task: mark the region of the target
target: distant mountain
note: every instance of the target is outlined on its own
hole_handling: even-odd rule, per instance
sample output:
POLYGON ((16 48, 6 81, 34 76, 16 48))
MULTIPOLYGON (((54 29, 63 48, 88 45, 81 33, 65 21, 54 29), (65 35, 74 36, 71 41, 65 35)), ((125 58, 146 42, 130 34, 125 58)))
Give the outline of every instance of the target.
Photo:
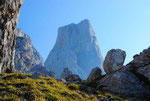
POLYGON ((25 34, 20 30, 16 30, 16 45, 15 60, 15 66, 16 70, 23 72, 29 71, 32 68, 37 65, 39 65, 44 66, 44 62, 42 57, 41 57, 39 53, 34 47, 32 44, 30 37, 25 34))
POLYGON ((77 24, 72 24, 59 28, 58 33, 57 40, 54 46, 46 60, 45 65, 48 69, 53 71, 56 73, 56 77, 59 78, 60 78, 64 68, 68 68, 73 74, 75 74, 79 75, 82 79, 86 79, 88 76, 91 70, 95 67, 100 67, 102 71, 104 71, 102 67, 103 58, 102 57, 98 43, 96 37, 95 33, 92 28, 92 26, 89 21, 90 20, 84 20, 77 24))

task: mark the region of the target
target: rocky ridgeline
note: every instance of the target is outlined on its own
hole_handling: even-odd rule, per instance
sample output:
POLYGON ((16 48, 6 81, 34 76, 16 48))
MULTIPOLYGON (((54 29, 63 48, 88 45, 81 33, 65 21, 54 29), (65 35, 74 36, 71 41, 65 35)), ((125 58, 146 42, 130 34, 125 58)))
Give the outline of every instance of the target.
POLYGON ((150 81, 150 47, 147 49, 146 49, 138 55, 138 54, 134 56, 134 60, 130 62, 127 66, 126 70, 127 70, 138 76, 140 79, 140 76, 142 80, 142 77, 145 82, 146 80, 148 84, 150 81))
POLYGON ((120 95, 133 101, 149 101, 150 97, 150 48, 149 48, 145 50, 138 55, 135 55, 133 61, 131 61, 128 65, 124 66, 123 65, 125 59, 125 55, 126 56, 124 51, 116 49, 111 50, 108 52, 106 57, 104 61, 104 69, 107 74, 102 76, 100 73, 100 71, 97 75, 98 67, 97 70, 93 70, 87 80, 88 82, 86 83, 93 83, 94 80, 96 87, 96 88, 102 91, 120 95), (94 78, 95 76, 95 78, 99 77, 101 79, 96 79, 96 82, 94 78))
POLYGON ((34 47, 32 44, 30 37, 23 33, 22 30, 17 30, 16 33, 16 46, 15 50, 16 48, 15 57, 15 66, 16 70, 23 72, 29 71, 32 68, 37 65, 45 66, 44 65, 44 61, 42 57, 41 57, 39 53, 34 47))
POLYGON ((14 70, 14 62, 15 46, 15 34, 14 32, 18 23, 18 19, 21 6, 24 0, 0 0, 0 73, 7 72, 7 73, 15 71, 14 70))
POLYGON ((58 33, 57 40, 54 47, 50 53, 45 63, 45 67, 46 65, 50 70, 55 72, 56 73, 56 77, 60 79, 61 77, 62 71, 63 73, 64 68, 68 67, 69 70, 74 74, 75 74, 79 75, 82 79, 86 79, 90 73, 93 67, 101 67, 102 72, 104 73, 102 66, 103 60, 98 43, 96 37, 95 32, 94 32, 90 23, 88 20, 84 20, 77 24, 72 24, 59 28, 58 33))
POLYGON ((15 50, 16 48, 15 55, 15 69, 21 72, 28 73, 32 73, 32 74, 36 73, 40 74, 44 76, 49 76, 54 77, 55 75, 56 74, 48 70, 47 69, 44 65, 44 63, 43 59, 40 55, 38 51, 36 50, 32 44, 32 42, 29 36, 28 36, 21 31, 23 30, 16 30, 16 46, 15 50))

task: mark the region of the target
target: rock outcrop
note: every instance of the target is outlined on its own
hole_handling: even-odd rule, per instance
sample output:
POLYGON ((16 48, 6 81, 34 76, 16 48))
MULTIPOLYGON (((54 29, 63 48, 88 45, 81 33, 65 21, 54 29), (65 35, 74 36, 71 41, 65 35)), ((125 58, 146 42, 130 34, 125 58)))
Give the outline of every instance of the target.
POLYGON ((86 81, 88 83, 92 83, 96 82, 96 81, 101 79, 102 77, 102 73, 101 75, 102 72, 100 68, 98 67, 94 67, 96 68, 93 68, 91 72, 86 81))
POLYGON ((105 59, 104 62, 103 66, 106 73, 111 73, 122 68, 123 66, 123 64, 125 60, 126 55, 125 51, 123 51, 119 49, 114 49, 110 50, 107 54, 105 59))
MULTIPOLYGON (((114 94, 120 94, 129 99, 133 101, 149 101, 150 97, 150 48, 146 49, 138 55, 135 55, 133 61, 132 61, 127 65, 120 69, 116 71, 114 71, 105 75, 103 78, 98 80, 97 83, 97 89, 101 89, 101 90, 106 92, 110 92, 114 94)), ((124 55, 120 54, 120 58, 121 56, 123 58, 124 55)), ((112 64, 112 62, 110 61, 106 61, 109 63, 112 64)), ((118 58, 119 56, 115 57, 118 58)), ((121 65, 123 64, 122 62, 121 65)), ((111 58, 109 59, 111 60, 111 58)))
POLYGON ((44 62, 42 57, 41 57, 39 53, 34 47, 32 44, 30 37, 25 34, 20 30, 16 30, 16 45, 15 60, 15 66, 16 70, 23 72, 26 72, 33 68, 33 67, 41 65, 42 68, 44 66, 44 62))
POLYGON ((143 82, 147 83, 147 85, 150 85, 150 47, 147 49, 146 49, 138 55, 135 55, 133 61, 132 61, 128 64, 126 69, 134 74, 140 78, 140 80, 145 80, 143 82))
POLYGON ((47 77, 51 77, 55 78, 55 73, 51 71, 49 71, 46 67, 39 65, 37 65, 33 67, 28 71, 27 72, 27 73, 31 73, 32 74, 37 73, 43 76, 47 77))
POLYGON ((15 71, 14 70, 14 62, 15 46, 15 34, 14 32, 18 23, 18 19, 21 6, 24 0, 0 0, 0 73, 7 72, 7 73, 15 71))
POLYGON ((68 83, 81 83, 82 81, 82 79, 78 76, 80 75, 72 74, 67 76, 63 79, 68 83))
POLYGON ((34 75, 39 74, 37 75, 42 75, 48 77, 55 77, 55 73, 51 71, 50 71, 44 66, 44 62, 42 57, 41 57, 39 53, 34 47, 32 44, 32 42, 29 36, 23 33, 22 30, 18 29, 20 30, 16 30, 16 45, 15 49, 16 47, 15 56, 15 69, 21 72, 28 73, 30 73, 34 75))
POLYGON ((133 101, 144 101, 141 99, 149 99, 149 92, 150 94, 149 90, 144 87, 144 85, 142 85, 139 79, 133 74, 129 72, 127 72, 117 71, 117 72, 110 74, 106 75, 105 77, 98 81, 97 85, 97 89, 100 89, 106 92, 110 92, 110 93, 123 95, 124 97, 129 99, 133 101))
POLYGON ((64 69, 61 75, 61 79, 65 79, 64 78, 68 77, 68 76, 73 74, 68 68, 64 68, 64 69))
POLYGON ((62 74, 64 68, 68 67, 69 70, 74 74, 75 74, 79 75, 82 79, 86 79, 90 73, 93 67, 101 67, 101 68, 104 74, 104 72, 102 66, 103 59, 102 58, 97 40, 95 34, 89 21, 87 20, 85 20, 78 24, 72 24, 59 28, 58 33, 58 35, 56 43, 54 47, 50 53, 45 63, 45 66, 49 68, 50 70, 55 72, 57 78, 61 78, 61 74, 62 74))
POLYGON ((73 74, 68 68, 64 68, 64 69, 61 75, 61 80, 65 83, 78 83, 82 81, 80 77, 78 76, 80 75, 73 74))

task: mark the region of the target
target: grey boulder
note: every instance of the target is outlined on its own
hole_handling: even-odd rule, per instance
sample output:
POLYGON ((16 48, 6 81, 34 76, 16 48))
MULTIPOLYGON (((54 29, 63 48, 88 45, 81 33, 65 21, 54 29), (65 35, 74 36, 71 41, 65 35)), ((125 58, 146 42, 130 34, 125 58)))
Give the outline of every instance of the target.
POLYGON ((93 83, 98 80, 102 78, 102 72, 100 68, 98 67, 94 67, 96 68, 93 68, 91 72, 86 81, 88 83, 93 83))
POLYGON ((64 69, 61 75, 61 79, 63 82, 72 83, 77 83, 82 81, 80 77, 78 76, 80 75, 73 74, 68 68, 64 68, 64 69))
POLYGON ((82 82, 82 79, 78 76, 80 75, 72 74, 67 76, 63 79, 67 82, 70 83, 78 83, 82 82))
POLYGON ((104 61, 103 67, 106 73, 111 73, 120 69, 123 67, 123 64, 125 60, 126 55, 125 51, 118 49, 113 49, 108 52, 104 61))

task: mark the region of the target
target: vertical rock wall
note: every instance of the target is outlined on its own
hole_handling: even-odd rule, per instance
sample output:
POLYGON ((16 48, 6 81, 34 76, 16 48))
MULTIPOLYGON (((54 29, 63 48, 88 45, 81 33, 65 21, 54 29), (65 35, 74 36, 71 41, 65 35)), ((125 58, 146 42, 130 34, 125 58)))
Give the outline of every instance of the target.
POLYGON ((57 40, 47 59, 45 63, 45 66, 49 68, 49 70, 50 70, 56 73, 56 77, 61 79, 61 75, 64 69, 64 68, 68 68, 73 74, 79 75, 82 79, 86 79, 90 73, 91 70, 96 67, 100 67, 102 71, 104 74, 102 66, 103 60, 100 50, 99 45, 97 40, 96 35, 89 20, 85 19, 78 24, 70 24, 66 26, 59 28, 58 33, 57 40))
POLYGON ((13 70, 14 68, 14 62, 15 46, 15 36, 14 32, 18 23, 19 14, 21 6, 24 0, 0 0, 0 73, 7 72, 7 73, 15 71, 13 70))

